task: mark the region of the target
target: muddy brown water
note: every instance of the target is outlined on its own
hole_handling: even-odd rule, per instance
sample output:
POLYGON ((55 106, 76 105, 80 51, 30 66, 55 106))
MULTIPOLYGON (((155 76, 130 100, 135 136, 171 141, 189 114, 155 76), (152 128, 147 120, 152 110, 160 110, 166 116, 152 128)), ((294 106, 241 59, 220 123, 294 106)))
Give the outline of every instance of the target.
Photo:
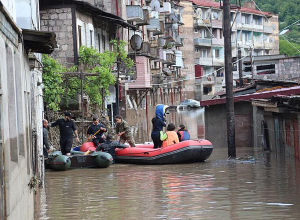
MULTIPOLYGON (((45 187, 41 189, 41 207, 37 214, 37 219, 47 219, 60 220, 70 219, 74 220, 115 219, 237 219, 300 219, 300 170, 299 161, 290 156, 262 152, 251 148, 237 148, 237 156, 249 155, 253 156, 255 160, 245 160, 227 161, 227 149, 225 145, 224 148, 216 148, 209 159, 203 163, 149 166, 151 165, 144 165, 116 164, 104 169, 75 169, 62 172, 46 171, 45 180, 45 187)), ((191 117, 191 121, 188 124, 193 133, 193 138, 203 135, 203 113, 197 111, 180 115, 185 119, 191 117)))

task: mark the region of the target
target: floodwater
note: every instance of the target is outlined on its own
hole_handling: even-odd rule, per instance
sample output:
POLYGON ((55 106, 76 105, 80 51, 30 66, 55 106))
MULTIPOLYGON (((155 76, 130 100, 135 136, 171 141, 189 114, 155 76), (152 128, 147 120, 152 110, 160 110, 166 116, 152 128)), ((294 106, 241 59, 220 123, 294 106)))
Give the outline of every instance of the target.
MULTIPOLYGON (((105 169, 76 169, 60 172, 46 171, 45 178, 45 187, 41 189, 41 207, 37 219, 46 219, 61 220, 69 219, 76 220, 84 220, 104 219, 108 220, 123 219, 129 220, 142 219, 300 219, 300 167, 299 161, 290 156, 279 155, 257 151, 252 148, 237 148, 237 157, 245 156, 245 160, 227 161, 227 149, 225 145, 224 148, 216 148, 209 159, 203 163, 152 166, 146 165, 115 164, 105 169)), ((203 131, 203 120, 198 119, 200 126, 195 118, 190 122, 188 122, 189 128, 193 132, 194 138, 203 134, 194 129, 193 125, 203 131)), ((196 114, 197 118, 203 118, 203 112, 197 111, 190 114, 196 114)), ((189 117, 189 113, 181 114, 182 119, 189 117)))

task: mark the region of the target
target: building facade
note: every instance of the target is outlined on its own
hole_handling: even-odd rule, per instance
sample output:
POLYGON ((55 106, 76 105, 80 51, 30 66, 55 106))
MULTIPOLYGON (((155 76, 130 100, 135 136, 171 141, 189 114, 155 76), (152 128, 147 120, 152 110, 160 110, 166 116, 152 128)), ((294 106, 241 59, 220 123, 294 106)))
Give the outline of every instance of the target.
POLYGON ((0 219, 34 219, 34 203, 38 187, 43 180, 43 153, 42 130, 43 106, 42 89, 41 85, 42 81, 42 76, 39 53, 50 53, 54 50, 55 44, 55 34, 48 32, 39 32, 39 2, 34 0, 27 1, 17 0, 16 1, 0 0, 0 58, 1 62, 0 67, 0 175, 0 219))
MULTIPOLYGON (((224 43, 222 26, 223 24, 223 16, 219 2, 199 0, 193 0, 189 1, 181 1, 181 5, 185 8, 183 15, 188 25, 183 26, 184 37, 193 36, 193 40, 186 41, 186 46, 183 51, 183 55, 185 58, 185 64, 186 68, 181 71, 190 81, 191 89, 193 88, 196 92, 196 99, 206 100, 212 98, 217 92, 222 91, 225 84, 224 59, 224 43), (194 54, 188 48, 194 48, 194 54)), ((279 54, 278 16, 270 13, 257 10, 254 1, 247 2, 238 10, 231 10, 232 36, 231 35, 232 44, 232 57, 237 63, 238 50, 241 50, 241 57, 264 55, 279 54)), ((234 79, 238 79, 237 65, 235 65, 233 75, 234 79)))

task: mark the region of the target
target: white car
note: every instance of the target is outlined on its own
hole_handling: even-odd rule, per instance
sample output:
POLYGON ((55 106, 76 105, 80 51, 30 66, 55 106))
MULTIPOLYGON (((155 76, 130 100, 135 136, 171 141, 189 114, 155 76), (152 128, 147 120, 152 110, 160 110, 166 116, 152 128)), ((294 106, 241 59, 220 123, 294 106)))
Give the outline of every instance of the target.
POLYGON ((186 106, 188 108, 199 108, 200 106, 200 102, 196 100, 191 99, 187 99, 185 100, 179 104, 181 105, 179 106, 186 106))

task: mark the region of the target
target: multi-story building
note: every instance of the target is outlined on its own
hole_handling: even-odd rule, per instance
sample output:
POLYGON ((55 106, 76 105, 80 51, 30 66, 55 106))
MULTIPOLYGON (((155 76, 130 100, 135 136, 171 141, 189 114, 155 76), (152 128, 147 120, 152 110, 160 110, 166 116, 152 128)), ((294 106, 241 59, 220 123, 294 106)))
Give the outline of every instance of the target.
MULTIPOLYGON (((224 57, 223 20, 222 10, 220 7, 220 2, 199 0, 191 0, 187 1, 183 0, 180 4, 185 8, 183 16, 186 22, 182 29, 182 35, 187 38, 190 38, 186 43, 183 53, 186 68, 182 70, 182 74, 189 78, 188 89, 192 91, 196 91, 195 95, 196 99, 208 99, 214 96, 215 93, 223 89, 225 82, 224 78, 225 74, 224 69, 224 57), (190 48, 195 48, 192 54, 190 48)), ((231 15, 232 33, 231 37, 232 45, 232 57, 236 59, 238 55, 238 51, 240 48, 242 57, 275 54, 279 54, 278 20, 278 16, 267 12, 263 12, 255 8, 256 4, 252 1, 244 3, 244 7, 231 11, 231 15)), ((237 68, 234 68, 234 79, 238 78, 237 68)))
POLYGON ((7 220, 23 219, 25 220, 34 219, 34 207, 40 181, 43 182, 43 140, 42 121, 43 115, 42 74, 40 62, 40 53, 50 54, 56 46, 55 34, 51 32, 44 32, 40 31, 39 12, 38 14, 39 2, 34 0, 0 0, 0 58, 1 62, 0 69, 0 219, 7 220))

